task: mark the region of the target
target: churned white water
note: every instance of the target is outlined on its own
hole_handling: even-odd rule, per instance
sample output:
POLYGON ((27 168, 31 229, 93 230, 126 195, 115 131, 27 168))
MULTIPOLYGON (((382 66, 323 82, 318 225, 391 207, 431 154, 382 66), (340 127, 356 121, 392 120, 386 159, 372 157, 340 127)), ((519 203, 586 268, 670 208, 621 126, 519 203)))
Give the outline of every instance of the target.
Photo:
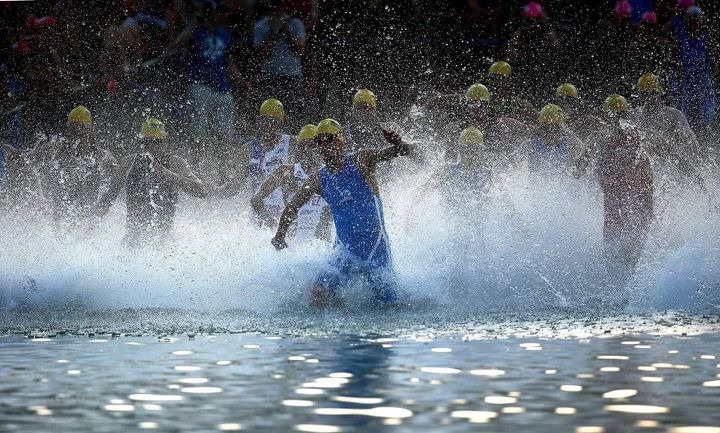
MULTIPOLYGON (((518 311, 576 307, 613 294, 613 278, 604 271, 602 243, 602 196, 594 178, 529 178, 523 169, 496 174, 494 186, 487 195, 460 205, 446 199, 447 190, 422 187, 434 169, 410 161, 393 165, 385 174, 381 191, 397 274, 406 302, 481 311, 500 308, 518 311)), ((91 233, 62 232, 47 221, 18 211, 0 214, 2 263, 0 308, 78 304, 91 309, 151 307, 207 310, 236 309, 262 313, 306 303, 304 292, 329 254, 331 245, 320 241, 291 247, 278 253, 270 244, 273 231, 259 228, 251 221, 247 197, 240 196, 227 200, 182 199, 175 224, 175 241, 160 249, 128 250, 122 243, 124 232, 124 207, 121 199, 91 233)), ((692 183, 668 182, 656 175, 656 216, 636 273, 626 287, 631 292, 630 310, 683 309, 694 311, 717 311, 720 304, 720 217, 717 180, 707 180, 708 194, 692 183)))

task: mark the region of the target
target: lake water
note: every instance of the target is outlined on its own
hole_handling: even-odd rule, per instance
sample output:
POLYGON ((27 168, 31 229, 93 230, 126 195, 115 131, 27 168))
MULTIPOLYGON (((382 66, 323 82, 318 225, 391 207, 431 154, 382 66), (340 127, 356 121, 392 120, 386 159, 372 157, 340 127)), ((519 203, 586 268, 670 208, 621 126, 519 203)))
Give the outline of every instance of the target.
POLYGON ((576 314, 526 315, 448 315, 430 312, 391 311, 383 313, 334 312, 318 315, 275 314, 267 317, 235 311, 212 314, 197 311, 130 309, 90 313, 68 311, 64 314, 13 312, 0 321, 0 431, 136 431, 147 428, 161 431, 346 432, 498 432, 720 432, 720 321, 716 317, 675 313, 587 317, 576 314))

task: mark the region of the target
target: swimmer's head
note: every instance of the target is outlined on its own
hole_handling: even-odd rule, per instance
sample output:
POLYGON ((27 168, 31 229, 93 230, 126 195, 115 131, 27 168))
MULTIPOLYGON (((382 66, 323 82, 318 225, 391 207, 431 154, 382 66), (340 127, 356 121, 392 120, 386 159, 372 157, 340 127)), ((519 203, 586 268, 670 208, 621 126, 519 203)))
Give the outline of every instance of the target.
POLYGON ((69 139, 84 141, 88 139, 90 135, 92 127, 92 119, 91 112, 84 106, 78 105, 68 113, 66 130, 69 139))
POLYGON ((537 120, 540 134, 547 140, 552 140, 557 139, 565 125, 566 119, 565 115, 561 107, 555 104, 546 104, 541 110, 537 120))
POLYGON ((292 159, 295 162, 300 162, 303 166, 307 164, 312 164, 313 161, 318 152, 317 152, 315 144, 315 139, 317 135, 317 126, 313 124, 307 124, 298 132, 296 145, 292 147, 293 156, 292 159))
POLYGON ((353 117, 358 121, 364 123, 370 123, 377 122, 378 116, 377 109, 378 111, 378 104, 376 95, 370 89, 360 89, 353 95, 352 103, 353 111, 352 109, 353 117))
POLYGON ((580 100, 579 93, 575 85, 568 83, 564 83, 559 86, 556 89, 554 97, 554 102, 561 107, 564 113, 571 116, 580 108, 580 100))
POLYGON ((475 83, 465 92, 465 100, 468 106, 469 112, 473 125, 480 126, 486 126, 491 98, 490 92, 486 86, 479 83, 475 83))
POLYGON ((645 107, 650 108, 659 106, 661 101, 661 90, 658 77, 651 73, 644 74, 638 79, 636 87, 640 103, 645 107))
POLYGON ((307 124, 302 128, 298 134, 297 138, 299 142, 306 143, 312 143, 317 135, 317 126, 313 124, 307 124))
POLYGON ((274 98, 269 98, 262 103, 259 111, 258 124, 258 136, 263 141, 269 141, 277 139, 277 136, 282 133, 282 128, 285 118, 284 106, 280 101, 274 98))
POLYGON ((344 158, 346 151, 346 146, 343 134, 342 126, 336 121, 330 118, 326 118, 317 125, 317 134, 315 138, 317 144, 324 162, 328 164, 340 158, 344 158))
POLYGON ((626 99, 622 95, 616 94, 610 94, 605 100, 602 105, 604 118, 612 124, 616 124, 621 119, 627 118, 629 114, 629 105, 626 99))
POLYGON ((512 80, 511 82, 512 70, 511 65, 505 61, 495 61, 490 67, 488 71, 488 82, 493 92, 502 94, 507 93, 511 90, 512 80))
POLYGON ((142 124, 140 131, 140 136, 142 140, 142 146, 146 149, 153 149, 163 151, 167 143, 167 139, 168 135, 164 123, 155 117, 150 117, 142 124))
POLYGON ((158 119, 154 117, 149 117, 143 124, 141 127, 140 134, 141 137, 146 140, 163 140, 167 139, 167 132, 164 123, 158 119))

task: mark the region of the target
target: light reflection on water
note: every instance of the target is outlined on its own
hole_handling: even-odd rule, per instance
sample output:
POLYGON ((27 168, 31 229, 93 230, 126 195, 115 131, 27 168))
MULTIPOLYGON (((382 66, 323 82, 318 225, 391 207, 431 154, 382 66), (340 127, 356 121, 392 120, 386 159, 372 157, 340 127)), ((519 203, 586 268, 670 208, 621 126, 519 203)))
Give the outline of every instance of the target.
POLYGON ((333 335, 311 337, 301 335, 270 339, 261 334, 232 334, 180 336, 170 338, 142 337, 95 338, 61 336, 40 341, 19 336, 0 336, 0 423, 4 431, 61 430, 120 430, 201 431, 400 432, 423 431, 441 432, 490 431, 576 432, 661 431, 675 433, 720 433, 720 416, 717 411, 720 392, 715 347, 720 348, 720 334, 712 333, 689 337, 638 335, 634 341, 626 337, 547 339, 463 339, 461 335, 396 337, 333 335))

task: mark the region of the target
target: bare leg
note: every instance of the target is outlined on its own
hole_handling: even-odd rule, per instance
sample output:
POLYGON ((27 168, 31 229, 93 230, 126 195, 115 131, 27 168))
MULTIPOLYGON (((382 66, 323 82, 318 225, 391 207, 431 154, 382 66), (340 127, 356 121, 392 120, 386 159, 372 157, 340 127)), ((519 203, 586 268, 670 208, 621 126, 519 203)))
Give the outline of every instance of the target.
POLYGON ((327 308, 330 304, 336 302, 336 297, 333 291, 332 291, 327 287, 323 285, 318 285, 310 288, 310 306, 317 310, 323 310, 327 308))

